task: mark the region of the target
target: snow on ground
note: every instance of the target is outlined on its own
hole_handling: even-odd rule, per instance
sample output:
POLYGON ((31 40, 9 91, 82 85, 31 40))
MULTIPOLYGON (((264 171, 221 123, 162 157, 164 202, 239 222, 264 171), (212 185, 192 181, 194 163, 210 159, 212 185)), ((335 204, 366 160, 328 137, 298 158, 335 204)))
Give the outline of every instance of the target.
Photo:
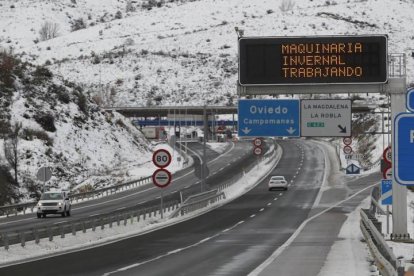
POLYGON ((208 142, 210 143, 206 143, 210 148, 220 154, 224 153, 226 149, 228 146, 228 144, 223 142, 208 142))
POLYGON ((226 199, 204 208, 188 214, 171 219, 166 219, 170 213, 166 213, 164 219, 161 219, 159 214, 155 217, 144 220, 140 219, 138 223, 134 219, 134 225, 129 222, 125 227, 122 221, 119 227, 115 223, 111 229, 106 225, 102 231, 100 227, 96 228, 95 232, 90 229, 87 230, 85 234, 78 232, 76 236, 72 236, 72 234, 68 234, 62 239, 56 236, 52 242, 47 239, 41 239, 38 245, 33 241, 26 242, 25 248, 18 244, 10 246, 9 250, 0 249, 0 265, 7 263, 19 261, 30 258, 36 258, 47 255, 78 250, 82 248, 95 246, 117 241, 129 237, 142 234, 183 221, 202 214, 212 209, 217 208, 229 202, 245 193, 251 189, 277 164, 280 156, 280 151, 276 153, 255 166, 241 178, 224 191, 226 195, 226 199), (263 164, 269 160, 273 160, 268 164, 263 164))
POLYGON ((76 6, 67 1, 4 0, 1 4, 0 32, 0 46, 7 48, 12 47, 15 52, 23 53, 27 59, 43 64, 47 61, 51 63, 50 67, 54 72, 98 91, 110 94, 107 104, 122 105, 164 105, 235 104, 236 99, 237 61, 237 37, 233 27, 243 28, 246 36, 277 36, 387 34, 389 41, 389 53, 405 53, 407 57, 408 83, 413 82, 414 60, 411 56, 414 46, 412 15, 413 1, 373 0, 360 1, 340 0, 333 1, 315 0, 278 1, 270 0, 229 0, 177 1, 163 5, 159 8, 145 9, 140 6, 141 2, 134 4, 135 11, 125 12, 126 1, 78 0, 76 6), (39 28, 46 20, 60 24, 60 36, 46 41, 34 42, 39 36, 39 28), (71 25, 77 18, 83 18, 87 28, 71 32, 71 25), (284 2, 293 2, 293 7, 285 11, 281 10, 284 2), (122 19, 114 17, 118 11, 122 13, 122 19))
MULTIPOLYGON (((406 243, 394 242, 387 240, 388 245, 392 248, 394 253, 397 258, 404 257, 404 260, 412 260, 414 257, 414 243, 406 243)), ((409 190, 407 192, 407 203, 408 207, 407 212, 407 230, 412 239, 414 236, 414 193, 409 190)), ((377 218, 382 224, 382 232, 387 239, 389 239, 392 232, 393 227, 392 222, 392 215, 390 215, 389 226, 389 233, 387 233, 387 229, 386 224, 387 226, 386 216, 377 214, 377 218)), ((391 204, 390 209, 392 213, 392 206, 391 204)), ((387 207, 383 206, 384 210, 387 207)))
POLYGON ((332 276, 355 275, 361 276, 366 275, 372 275, 368 261, 369 250, 366 244, 361 242, 363 236, 361 232, 354 230, 359 229, 360 221, 360 208, 368 208, 370 203, 370 198, 366 198, 352 213, 347 214, 347 218, 340 231, 338 237, 338 241, 334 243, 328 255, 324 266, 321 270, 318 276, 332 276))

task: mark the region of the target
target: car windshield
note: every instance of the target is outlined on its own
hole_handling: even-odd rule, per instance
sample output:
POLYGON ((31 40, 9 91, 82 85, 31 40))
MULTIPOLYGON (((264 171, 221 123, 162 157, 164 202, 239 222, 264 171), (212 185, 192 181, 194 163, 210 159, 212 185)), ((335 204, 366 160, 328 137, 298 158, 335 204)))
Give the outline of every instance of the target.
POLYGON ((282 176, 273 176, 272 175, 271 180, 284 180, 284 177, 282 176))
POLYGON ((62 194, 58 193, 45 193, 44 195, 43 193, 40 199, 43 200, 59 200, 63 199, 63 198, 62 194))

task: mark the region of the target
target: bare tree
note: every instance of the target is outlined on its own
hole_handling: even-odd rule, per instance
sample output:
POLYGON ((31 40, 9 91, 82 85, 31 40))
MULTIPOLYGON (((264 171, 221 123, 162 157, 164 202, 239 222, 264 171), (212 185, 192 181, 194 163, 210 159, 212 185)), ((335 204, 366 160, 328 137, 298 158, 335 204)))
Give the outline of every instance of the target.
POLYGON ((8 137, 8 138, 4 140, 4 151, 5 157, 9 165, 13 168, 14 172, 14 176, 16 184, 18 185, 18 166, 19 162, 18 155, 19 137, 19 133, 22 127, 22 123, 16 123, 12 126, 11 131, 11 132, 8 137))
POLYGON ((59 34, 59 24, 47 21, 46 23, 45 21, 41 28, 39 32, 40 36, 40 40, 43 41, 51 39, 57 37, 59 34))

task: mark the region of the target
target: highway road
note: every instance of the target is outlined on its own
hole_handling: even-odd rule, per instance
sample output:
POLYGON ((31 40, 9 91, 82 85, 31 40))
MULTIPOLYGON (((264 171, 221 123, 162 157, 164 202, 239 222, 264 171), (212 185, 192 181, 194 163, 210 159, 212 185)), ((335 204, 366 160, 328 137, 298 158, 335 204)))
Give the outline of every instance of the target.
MULTIPOLYGON (((276 175, 284 175, 290 183, 289 191, 268 191, 267 186, 269 176, 246 194, 210 212, 178 224, 149 233, 102 246, 0 269, 0 275, 28 275, 33 271, 41 271, 41 275, 205 275, 247 275, 261 264, 292 236, 306 219, 378 180, 377 173, 359 178, 348 178, 338 173, 337 168, 331 166, 336 162, 325 155, 320 144, 307 140, 286 140, 279 141, 284 153, 278 165, 271 174, 276 175), (328 189, 322 194, 320 188, 325 178, 328 189), (327 165, 328 171, 325 177, 325 170, 327 165)), ((337 239, 337 234, 345 218, 345 214, 351 211, 369 194, 369 190, 341 204, 308 224, 293 243, 287 246, 280 256, 268 264, 260 275, 279 275, 294 276, 299 275, 316 276, 323 265, 330 248, 337 239)))
POLYGON ((280 141, 284 154, 273 174, 283 174, 291 184, 289 191, 267 191, 267 177, 248 193, 224 206, 196 218, 153 232, 95 248, 1 269, 0 273, 11 273, 15 275, 22 275, 34 269, 41 270, 44 275, 148 275, 245 275, 256 267, 284 242, 307 217, 317 195, 324 176, 324 155, 321 149, 312 142, 301 140, 280 141))
MULTIPOLYGON (((5 232, 20 231, 25 229, 50 225, 57 225, 68 221, 86 217, 97 216, 132 207, 139 205, 143 207, 150 206, 154 206, 154 201, 160 201, 160 189, 151 184, 105 197, 72 205, 72 217, 62 217, 59 215, 49 215, 44 219, 38 219, 35 214, 20 215, 7 218, 0 219, 0 232, 5 232)), ((216 182, 214 178, 222 176, 224 180, 228 175, 226 170, 235 169, 241 171, 239 164, 241 162, 249 163, 256 161, 251 156, 251 142, 243 141, 245 142, 231 143, 226 152, 222 155, 208 148, 206 154, 208 164, 211 174, 211 176, 207 183, 216 182)), ((194 169, 187 169, 182 172, 177 173, 172 182, 163 192, 165 201, 174 200, 179 200, 180 196, 177 191, 182 190, 186 191, 186 195, 196 192, 200 192, 200 181, 194 176, 194 169)), ((195 159, 200 158, 195 155, 202 156, 202 145, 197 142, 192 143, 188 143, 188 153, 195 159)))

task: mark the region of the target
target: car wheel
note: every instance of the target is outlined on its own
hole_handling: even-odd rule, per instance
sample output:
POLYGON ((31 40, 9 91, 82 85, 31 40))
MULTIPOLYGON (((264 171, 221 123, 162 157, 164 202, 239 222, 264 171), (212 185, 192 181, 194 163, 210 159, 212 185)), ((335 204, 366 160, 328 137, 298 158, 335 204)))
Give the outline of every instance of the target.
POLYGON ((42 214, 42 217, 45 218, 46 218, 46 214, 42 214))
POLYGON ((267 189, 270 191, 272 191, 272 188, 267 189))
POLYGON ((65 217, 66 213, 66 210, 64 210, 61 214, 62 217, 65 217))
POLYGON ((71 215, 70 210, 70 209, 66 212, 66 216, 70 217, 69 216, 71 215))
POLYGON ((283 189, 286 191, 289 189, 287 187, 283 189))
POLYGON ((41 218, 41 214, 39 213, 37 213, 37 218, 41 218))

